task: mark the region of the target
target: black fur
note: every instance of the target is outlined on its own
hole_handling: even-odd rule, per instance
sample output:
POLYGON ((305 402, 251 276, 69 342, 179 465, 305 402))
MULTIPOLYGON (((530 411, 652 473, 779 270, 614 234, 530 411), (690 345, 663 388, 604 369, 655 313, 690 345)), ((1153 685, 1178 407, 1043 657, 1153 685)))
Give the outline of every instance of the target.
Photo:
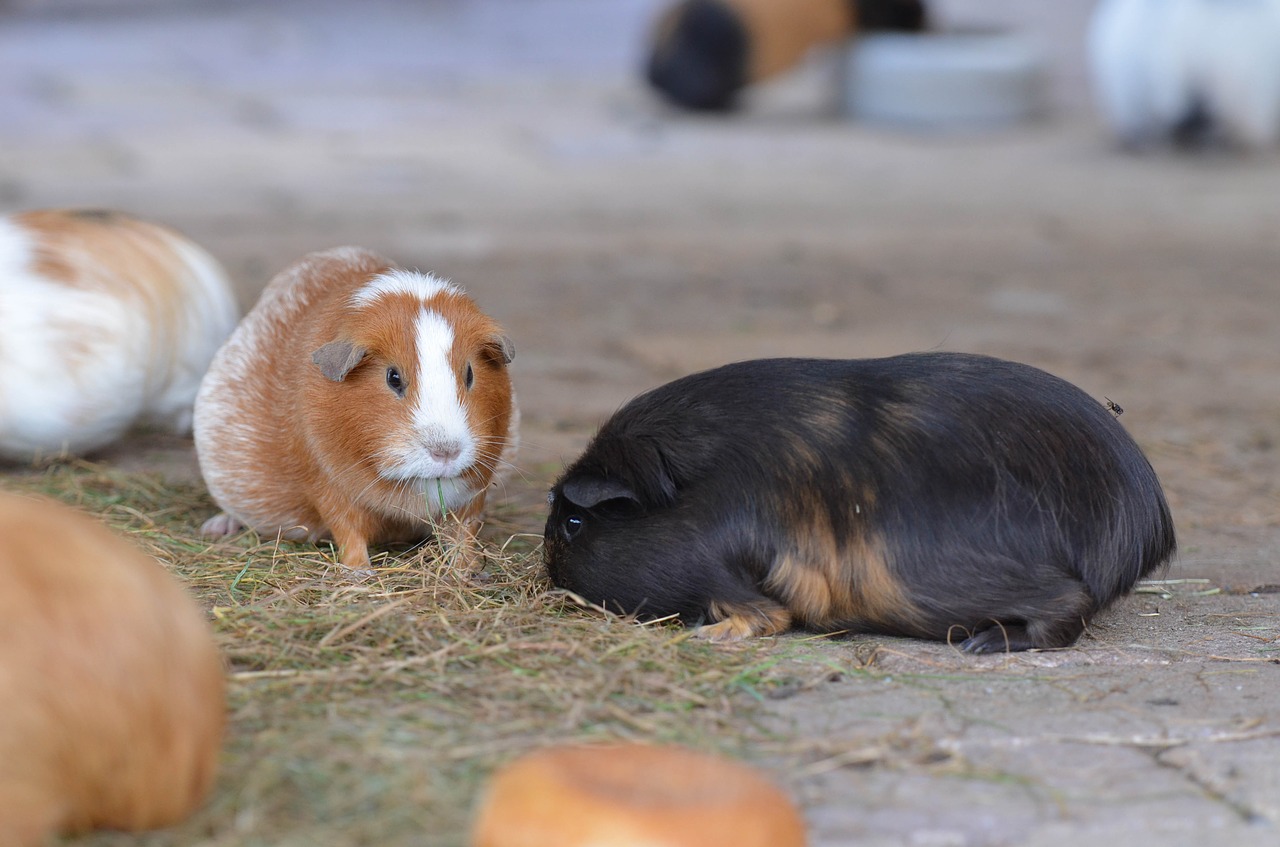
POLYGON ((747 83, 748 35, 742 22, 732 9, 717 0, 690 0, 673 13, 675 17, 667 34, 654 45, 647 67, 647 79, 652 86, 673 102, 690 109, 723 111, 732 107, 737 94, 747 83))
POLYGON ((927 13, 923 0, 851 0, 855 13, 858 29, 862 31, 920 31, 927 27, 927 13))
POLYGON ((780 553, 804 542, 805 526, 827 526, 840 550, 875 538, 890 576, 912 607, 885 619, 833 619, 817 623, 820 629, 882 632, 964 642, 974 652, 1067 646, 1075 641, 1088 619, 1170 558, 1176 548, 1173 524, 1158 479, 1139 447, 1105 408, 1073 385, 1030 366, 969 354, 923 353, 873 360, 778 359, 743 362, 682 378, 634 399, 611 418, 553 488, 545 534, 547 566, 554 583, 617 611, 647 618, 676 614, 688 624, 706 621, 711 607, 784 600, 765 586, 780 553))

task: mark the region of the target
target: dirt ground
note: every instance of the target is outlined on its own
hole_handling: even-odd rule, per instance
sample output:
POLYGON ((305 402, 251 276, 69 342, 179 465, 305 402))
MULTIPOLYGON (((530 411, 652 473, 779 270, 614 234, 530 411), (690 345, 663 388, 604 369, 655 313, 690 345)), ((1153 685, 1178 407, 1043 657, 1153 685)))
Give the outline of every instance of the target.
MULTIPOLYGON (((1100 616, 1075 650, 974 659, 943 646, 883 638, 795 645, 891 672, 869 685, 856 676, 770 701, 771 726, 817 763, 788 780, 810 820, 813 844, 945 846, 1085 843, 1280 844, 1280 196, 1280 155, 1126 156, 1113 150, 1089 111, 1067 105, 1042 124, 988 136, 923 137, 849 124, 827 114, 824 65, 759 95, 748 111, 726 121, 674 114, 654 103, 629 74, 652 3, 532 2, 312 5, 165 13, 150 9, 111 18, 15 14, 0 21, 0 211, 66 204, 120 207, 175 224, 222 258, 249 304, 272 272, 307 250, 355 242, 458 281, 505 324, 519 349, 513 372, 524 412, 522 469, 505 496, 536 516, 547 486, 604 417, 637 392, 684 373, 735 359, 770 355, 877 356, 926 348, 988 353, 1040 366, 1116 403, 1163 480, 1178 524, 1180 554, 1158 585, 1100 616)), ((189 442, 133 440, 105 457, 113 464, 195 475, 189 442)))

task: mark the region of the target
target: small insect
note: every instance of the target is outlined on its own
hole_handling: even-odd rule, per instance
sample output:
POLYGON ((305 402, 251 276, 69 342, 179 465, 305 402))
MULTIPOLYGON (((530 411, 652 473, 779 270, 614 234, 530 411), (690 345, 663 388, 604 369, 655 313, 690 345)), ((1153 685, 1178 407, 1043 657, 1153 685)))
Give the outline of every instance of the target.
POLYGON ((1121 416, 1124 412, 1124 408, 1110 399, 1104 396, 1106 408, 1117 418, 1121 416))

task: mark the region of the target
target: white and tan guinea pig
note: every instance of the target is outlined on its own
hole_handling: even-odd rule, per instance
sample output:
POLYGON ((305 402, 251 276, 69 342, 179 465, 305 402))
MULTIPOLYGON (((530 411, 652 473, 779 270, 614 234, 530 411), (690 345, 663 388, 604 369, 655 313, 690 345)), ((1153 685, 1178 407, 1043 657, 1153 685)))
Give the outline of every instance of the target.
POLYGON ((1126 147, 1139 148, 1165 142, 1185 143, 1220 137, 1233 144, 1256 149, 1274 147, 1280 140, 1280 0, 1102 0, 1093 13, 1088 38, 1089 62, 1098 103, 1111 128, 1126 147))
POLYGON ((445 533, 457 531, 463 556, 474 562, 474 539, 488 489, 501 469, 510 468, 517 441, 518 414, 507 368, 515 353, 503 330, 458 287, 428 274, 401 269, 371 252, 351 247, 310 254, 276 276, 215 359, 195 401, 195 441, 201 469, 211 494, 225 512, 207 521, 203 532, 216 537, 248 526, 263 534, 297 540, 334 539, 341 563, 356 571, 369 568, 369 543, 421 539, 431 534, 431 523, 445 513, 445 533))
POLYGON ((225 721, 225 674, 205 616, 183 589, 157 562, 88 517, 60 504, 0 493, 0 686, 0 843, 8 847, 42 846, 50 835, 77 833, 99 828, 137 830, 167 826, 182 820, 202 802, 214 779, 225 721))
POLYGON ((114 441, 137 423, 153 423, 184 433, 190 430, 192 402, 208 363, 234 327, 239 313, 229 281, 219 264, 201 248, 175 231, 116 212, 79 210, 41 210, 0 217, 0 458, 27 460, 40 454, 85 453, 114 441))

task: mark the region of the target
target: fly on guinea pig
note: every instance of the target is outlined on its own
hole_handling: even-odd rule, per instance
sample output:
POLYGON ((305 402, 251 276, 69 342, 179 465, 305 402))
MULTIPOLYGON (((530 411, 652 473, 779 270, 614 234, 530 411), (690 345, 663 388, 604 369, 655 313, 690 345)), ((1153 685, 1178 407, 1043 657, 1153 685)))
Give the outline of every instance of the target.
POLYGON ((552 582, 612 611, 647 619, 676 615, 714 641, 780 633, 796 625, 818 631, 871 632, 948 640, 976 653, 1071 646, 1090 618, 1170 558, 1176 548, 1172 521, 1158 479, 1140 449, 1102 404, 1057 377, 1026 365, 976 355, 925 353, 870 360, 779 359, 744 362, 685 377, 636 398, 613 416, 553 487, 545 533, 545 557, 552 582))

